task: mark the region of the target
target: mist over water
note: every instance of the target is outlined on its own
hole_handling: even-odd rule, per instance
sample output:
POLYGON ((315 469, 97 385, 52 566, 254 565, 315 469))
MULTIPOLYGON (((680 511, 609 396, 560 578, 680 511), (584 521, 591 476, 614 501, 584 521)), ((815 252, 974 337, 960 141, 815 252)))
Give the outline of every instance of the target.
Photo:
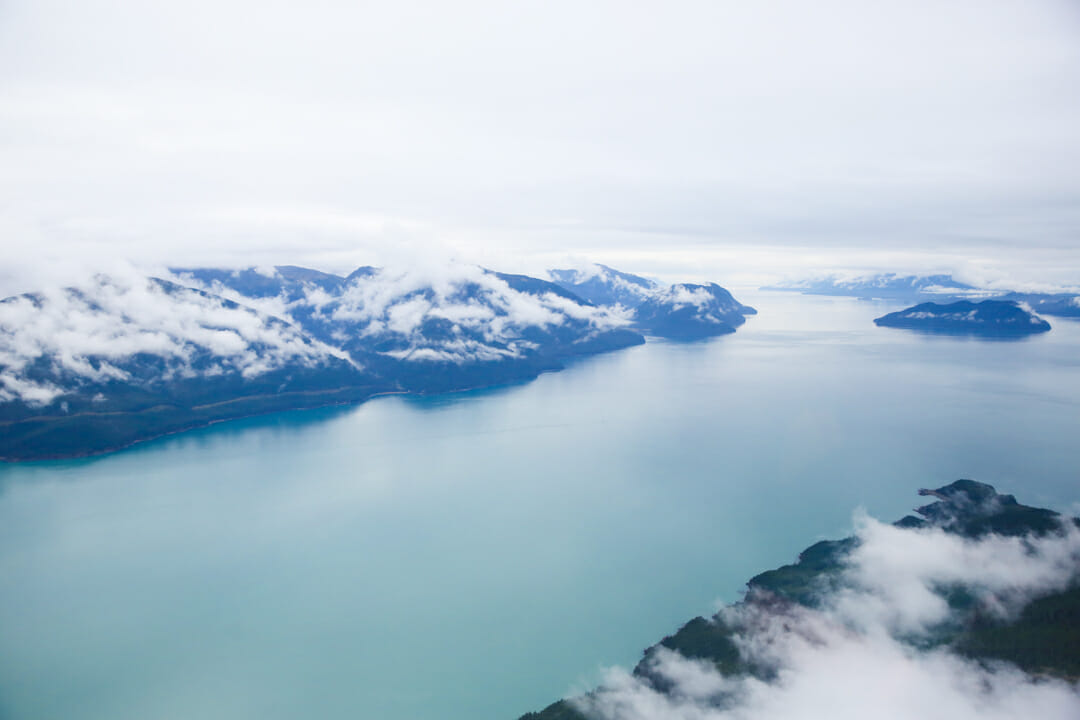
POLYGON ((1052 332, 1020 342, 994 342, 934 337, 874 327, 871 320, 897 306, 764 292, 738 297, 761 311, 734 335, 698 344, 653 343, 582 361, 530 383, 476 392, 422 398, 386 397, 356 407, 287 413, 224 424, 163 439, 98 459, 0 466, 0 718, 24 718, 514 718, 595 681, 603 665, 635 663, 640 651, 689 618, 736 599, 749 576, 788 561, 814 540, 847 534, 855 507, 890 522, 919 502, 914 490, 969 476, 1031 504, 1067 510, 1080 499, 1074 440, 1080 427, 1080 324, 1052 318, 1052 332))

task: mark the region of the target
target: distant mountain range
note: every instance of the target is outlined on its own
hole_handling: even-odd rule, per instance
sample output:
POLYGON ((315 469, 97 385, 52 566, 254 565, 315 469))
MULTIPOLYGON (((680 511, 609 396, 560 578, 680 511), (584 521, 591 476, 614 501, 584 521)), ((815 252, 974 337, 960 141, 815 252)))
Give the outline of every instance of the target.
POLYGON ((945 303, 962 300, 988 299, 1012 302, 1028 306, 1037 313, 1065 317, 1080 317, 1080 293, 1043 293, 1003 292, 979 288, 954 280, 949 274, 923 275, 899 275, 890 273, 851 279, 833 277, 792 282, 761 288, 765 290, 779 290, 814 295, 843 296, 870 299, 880 299, 916 303, 926 301, 945 303))
MULTIPOLYGON (((698 616, 645 651, 632 673, 585 694, 524 715, 521 720, 613 720, 660 717, 755 717, 754 712, 739 712, 775 690, 778 697, 796 680, 794 668, 778 671, 776 653, 791 649, 806 656, 817 650, 827 659, 830 643, 840 643, 843 662, 822 670, 840 673, 837 685, 851 687, 876 678, 849 674, 858 671, 859 622, 879 632, 894 625, 896 647, 913 664, 922 652, 933 667, 942 667, 944 657, 979 661, 1004 672, 999 664, 1008 663, 1042 679, 1080 677, 1080 593, 1075 537, 1080 521, 1046 509, 1027 506, 985 484, 969 480, 959 480, 943 487, 918 493, 935 500, 889 527, 839 540, 820 541, 801 552, 796 563, 759 574, 748 582, 745 598, 708 618, 698 616), (1017 547, 1017 566, 997 569, 1004 574, 1001 590, 994 591, 984 568, 963 566, 980 561, 976 543, 986 540, 990 563, 1001 561, 998 548, 1017 547), (1049 549, 1044 558, 1057 577, 1040 581, 1025 591, 1019 578, 1038 572, 1040 542, 1049 549), (904 575, 920 563, 928 563, 929 585, 908 583, 904 575), (917 622, 897 623, 897 617, 912 611, 930 616, 917 622), (834 615, 846 621, 838 627, 829 626, 834 615), (916 596, 920 605, 904 608, 916 596), (884 596, 896 602, 879 604, 884 596), (874 584, 879 572, 884 584, 874 584)), ((815 704, 798 716, 827 717, 837 705, 829 697, 810 694, 815 704)), ((881 637, 868 638, 866 647, 881 648, 881 637)))
POLYGON ((950 275, 940 274, 926 276, 886 273, 856 278, 829 277, 797 281, 761 288, 765 290, 780 290, 814 295, 845 296, 872 299, 887 299, 910 300, 933 297, 939 298, 962 297, 979 293, 978 289, 973 286, 956 281, 950 275))
POLYGON ((259 269, 175 268, 168 278, 94 276, 78 286, 17 296, 0 302, 0 458, 11 460, 77 456, 112 450, 142 440, 226 419, 280 410, 359 401, 380 393, 430 393, 466 389, 529 379, 561 367, 566 359, 645 343, 644 335, 688 339, 731 333, 753 312, 716 284, 662 287, 643 278, 605 268, 591 277, 562 275, 562 282, 455 265, 398 271, 364 266, 344 277, 294 266, 259 269), (622 290, 622 285, 642 288, 636 296, 622 290))
POLYGON ((877 318, 873 321, 877 326, 910 329, 928 333, 1001 338, 1012 338, 1047 332, 1052 328, 1046 321, 1014 302, 991 300, 974 303, 967 300, 944 304, 925 303, 877 318))
POLYGON ((994 298, 1003 301, 1015 302, 1029 307, 1036 312, 1041 314, 1064 317, 1080 318, 1080 294, 1058 293, 1054 294, 1020 293, 1013 292, 994 298))

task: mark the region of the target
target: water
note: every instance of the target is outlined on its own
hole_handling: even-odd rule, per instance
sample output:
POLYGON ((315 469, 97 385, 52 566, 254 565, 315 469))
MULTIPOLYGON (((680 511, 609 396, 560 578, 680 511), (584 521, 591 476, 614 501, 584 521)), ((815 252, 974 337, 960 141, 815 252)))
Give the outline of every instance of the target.
POLYGON ((856 506, 893 520, 919 502, 914 490, 973 476, 1032 503, 1069 511, 1080 498, 1080 324, 1056 319, 1052 333, 1015 343, 957 340, 875 328, 869 320, 896 306, 775 293, 745 298, 762 311, 734 336, 693 344, 656 343, 586 360, 525 385, 432 398, 387 397, 353 408, 288 413, 230 423, 149 443, 101 459, 0 466, 0 717, 105 719, 484 718, 509 720, 595 681, 603 665, 635 663, 641 650, 692 617, 738 597, 746 578, 787 561, 815 539, 845 535, 856 506))

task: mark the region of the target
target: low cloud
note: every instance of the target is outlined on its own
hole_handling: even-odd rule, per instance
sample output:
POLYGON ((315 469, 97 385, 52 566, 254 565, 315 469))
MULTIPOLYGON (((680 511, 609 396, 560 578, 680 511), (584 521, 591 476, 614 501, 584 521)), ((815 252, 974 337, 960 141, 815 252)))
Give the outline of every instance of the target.
POLYGON ((713 295, 704 287, 693 288, 683 284, 677 284, 656 295, 659 301, 672 305, 676 309, 687 306, 692 306, 701 311, 715 301, 713 295))
POLYGON ((1080 568, 1080 533, 1074 528, 1039 539, 989 537, 974 542, 939 530, 901 529, 858 516, 855 527, 860 541, 843 573, 840 590, 824 595, 822 605, 815 609, 794 605, 739 604, 720 612, 725 623, 738 629, 734 638, 743 659, 770 670, 762 676, 724 676, 710 664, 687 659, 666 648, 650 655, 649 671, 671 687, 665 694, 620 668, 609 673, 601 689, 575 702, 588 716, 608 720, 774 720, 862 718, 978 720, 1028 717, 1046 719, 1080 718, 1080 686, 1065 681, 1033 677, 1004 662, 978 663, 926 642, 935 629, 955 619, 942 595, 950 588, 965 587, 987 611, 1005 617, 1015 615, 1029 600, 1076 582, 1080 568))

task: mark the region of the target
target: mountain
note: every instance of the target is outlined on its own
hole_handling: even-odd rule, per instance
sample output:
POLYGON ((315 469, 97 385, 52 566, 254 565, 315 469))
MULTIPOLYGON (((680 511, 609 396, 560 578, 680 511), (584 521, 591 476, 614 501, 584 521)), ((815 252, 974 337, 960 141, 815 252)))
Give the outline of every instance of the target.
POLYGON ((229 417, 358 398, 389 388, 353 362, 345 352, 316 340, 288 322, 215 295, 159 279, 139 277, 117 278, 97 276, 81 287, 19 296, 0 301, 0 458, 22 459, 78 455, 121 447, 135 441, 229 417))
POLYGON ((706 285, 677 284, 656 293, 634 309, 635 326, 648 334, 675 339, 695 339, 731 333, 745 322, 745 316, 756 314, 756 310, 740 303, 725 289, 714 283, 706 285))
POLYGON ((343 279, 325 275, 312 282, 277 268, 268 280, 255 280, 250 271, 222 277, 218 271, 187 271, 186 276, 196 280, 211 278, 210 288, 260 308, 259 302, 277 302, 276 312, 318 340, 337 347, 359 363, 400 390, 419 392, 438 392, 527 379, 545 371, 559 369, 563 358, 617 349, 645 342, 641 335, 629 329, 629 319, 618 313, 592 305, 553 283, 528 276, 499 273, 468 265, 397 271, 363 267, 343 279), (266 295, 268 287, 277 289, 274 298, 266 295))
POLYGON ((947 304, 925 303, 877 318, 873 321, 877 326, 911 329, 929 333, 1001 338, 1006 337, 1020 337, 1050 331, 1050 325, 1036 315, 1011 302, 987 300, 977 303, 962 301, 947 304))
POLYGON ((955 280, 948 274, 922 275, 900 275, 893 273, 886 273, 857 278, 830 277, 786 283, 761 288, 765 290, 777 290, 799 292, 804 294, 912 301, 934 298, 941 299, 962 298, 979 292, 975 287, 955 280))
MULTIPOLYGON (((801 552, 796 563, 760 574, 749 581, 744 599, 709 618, 696 617, 648 649, 629 677, 616 677, 610 685, 522 716, 521 720, 582 720, 651 717, 708 717, 715 716, 754 717, 741 706, 791 688, 807 665, 818 665, 817 670, 843 674, 844 693, 852 687, 846 673, 859 666, 859 654, 895 653, 907 667, 924 660, 932 672, 943 672, 948 661, 968 672, 963 658, 989 663, 1006 663, 1039 677, 1080 678, 1080 556, 1077 542, 1080 519, 1067 519, 1050 510, 1027 506, 983 483, 961 480, 920 494, 936 500, 890 526, 867 526, 858 535, 839 540, 818 542, 801 552), (841 647, 835 669, 828 663, 831 643, 841 647), (794 661, 777 666, 777 653, 796 654, 794 661), (890 628, 895 637, 887 642, 875 634, 890 628), (1044 572, 1048 573, 1035 582, 1021 579, 1044 572)), ((802 707, 806 717, 829 716, 829 712, 802 707)), ((864 666, 863 683, 874 680, 871 669, 864 666)), ((834 708, 830 700, 820 707, 834 708)))
POLYGON ((665 287, 645 278, 616 270, 603 265, 598 265, 586 270, 550 270, 549 274, 555 283, 597 305, 630 310, 634 328, 648 335, 679 340, 691 340, 732 333, 745 322, 745 316, 755 314, 756 310, 735 300, 727 290, 714 283, 703 285, 683 283, 665 287))
POLYGON ((553 282, 580 297, 596 305, 610 306, 619 305, 631 309, 636 307, 662 289, 662 286, 647 278, 616 270, 605 265, 597 264, 586 269, 578 270, 548 270, 549 276, 553 282))
POLYGON ((97 277, 76 288, 10 298, 0 303, 0 458, 11 460, 85 455, 120 448, 133 442, 224 419, 270 411, 356 401, 385 392, 442 392, 530 379, 545 371, 560 369, 565 358, 617 349, 645 342, 624 314, 590 304, 547 280, 492 272, 467 265, 395 272, 365 267, 343 277, 298 267, 282 266, 268 270, 176 269, 171 279, 97 277))
POLYGON ((531 379, 543 372, 558 370, 569 357, 610 351, 646 342, 642 334, 687 339, 730 333, 753 311, 716 284, 660 287, 642 278, 601 266, 591 275, 552 273, 567 284, 460 264, 418 266, 400 270, 363 266, 344 277, 297 266, 237 269, 173 268, 167 278, 97 276, 78 287, 10 298, 0 303, 0 456, 9 460, 77 456, 116 449, 138 441, 229 418, 278 410, 359 401, 380 393, 453 391, 531 379))
POLYGON ((175 268, 170 270, 181 282, 205 287, 220 294, 223 289, 230 289, 247 298, 271 298, 283 295, 290 299, 298 299, 316 287, 328 292, 339 292, 346 280, 342 277, 319 271, 295 266, 277 266, 270 270, 259 270, 252 268, 234 270, 210 268, 175 268))

